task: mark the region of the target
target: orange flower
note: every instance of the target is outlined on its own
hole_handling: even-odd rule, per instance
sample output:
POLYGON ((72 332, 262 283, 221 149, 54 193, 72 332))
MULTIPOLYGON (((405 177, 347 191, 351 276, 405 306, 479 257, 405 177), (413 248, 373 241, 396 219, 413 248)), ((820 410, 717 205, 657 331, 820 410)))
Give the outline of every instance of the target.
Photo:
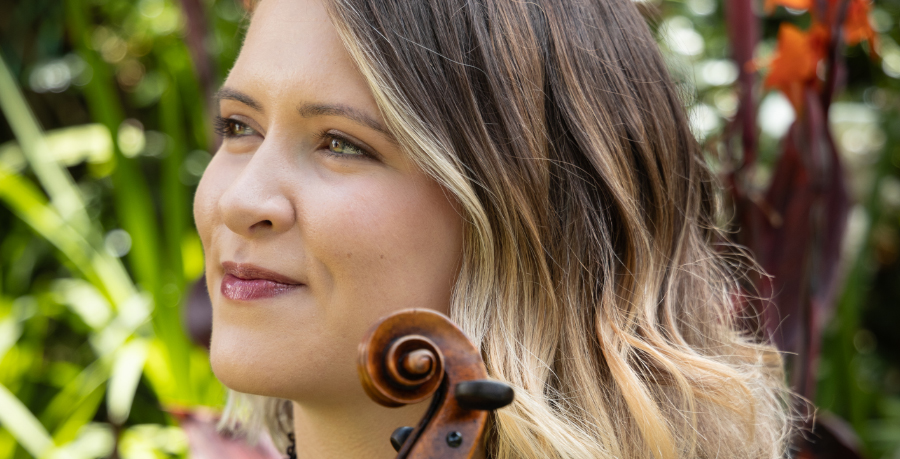
POLYGON ((804 32, 792 24, 782 23, 779 30, 776 54, 772 61, 770 71, 764 82, 765 88, 776 88, 782 91, 791 102, 798 113, 802 110, 804 88, 810 85, 817 84, 816 70, 819 63, 826 53, 828 42, 828 30, 820 24, 814 24, 808 32, 804 32))
POLYGON ((855 45, 864 40, 868 41, 872 49, 875 49, 877 37, 869 22, 870 4, 868 0, 851 0, 848 7, 847 16, 843 25, 843 33, 845 42, 851 46, 855 45))
POLYGON ((813 0, 766 0, 764 7, 766 14, 771 14, 778 5, 797 10, 807 10, 813 8, 813 0))

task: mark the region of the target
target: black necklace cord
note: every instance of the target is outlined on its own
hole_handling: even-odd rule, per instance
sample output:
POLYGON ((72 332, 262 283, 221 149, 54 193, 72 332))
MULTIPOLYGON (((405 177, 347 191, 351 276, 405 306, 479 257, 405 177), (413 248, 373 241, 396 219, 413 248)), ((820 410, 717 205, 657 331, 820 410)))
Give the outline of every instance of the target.
POLYGON ((288 438, 290 442, 286 449, 287 459, 297 459, 296 450, 296 441, 294 433, 289 433, 288 438))

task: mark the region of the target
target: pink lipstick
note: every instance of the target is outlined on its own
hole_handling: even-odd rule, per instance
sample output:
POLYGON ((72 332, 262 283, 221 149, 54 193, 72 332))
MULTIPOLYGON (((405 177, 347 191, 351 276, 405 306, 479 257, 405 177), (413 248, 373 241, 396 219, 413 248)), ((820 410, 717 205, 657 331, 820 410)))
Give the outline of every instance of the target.
POLYGON ((237 301, 246 301, 269 298, 296 290, 305 284, 278 273, 251 264, 226 261, 222 263, 225 274, 222 281, 220 290, 223 296, 229 299, 237 301))

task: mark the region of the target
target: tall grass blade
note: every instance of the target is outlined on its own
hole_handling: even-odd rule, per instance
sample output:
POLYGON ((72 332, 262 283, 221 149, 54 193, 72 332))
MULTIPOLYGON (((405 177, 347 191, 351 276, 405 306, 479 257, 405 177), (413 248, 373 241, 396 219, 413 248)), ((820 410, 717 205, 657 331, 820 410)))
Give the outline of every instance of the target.
POLYGON ((58 162, 48 148, 38 123, 28 107, 22 94, 3 58, 0 55, 0 107, 19 142, 25 156, 54 205, 64 219, 72 222, 81 235, 88 233, 89 221, 81 195, 71 176, 58 162))
POLYGON ((120 348, 116 354, 112 369, 107 392, 107 408, 110 422, 120 425, 126 421, 129 415, 137 387, 147 358, 148 344, 145 339, 134 339, 120 348))
POLYGON ((0 384, 0 422, 32 456, 40 458, 54 446, 53 441, 44 427, 25 405, 11 392, 4 386, 0 384))
MULTIPOLYGON (((115 167, 112 173, 113 184, 116 191, 114 196, 117 219, 133 241, 131 249, 127 256, 138 284, 155 296, 159 294, 161 286, 160 275, 161 271, 159 233, 151 189, 134 159, 125 157, 117 146, 114 150, 115 167)), ((66 0, 66 24, 73 46, 84 61, 92 68, 93 77, 84 88, 84 94, 93 119, 105 125, 111 133, 116 133, 125 119, 124 111, 115 89, 117 85, 108 66, 91 47, 87 8, 81 0, 66 0)))
POLYGON ((53 207, 49 206, 40 190, 25 178, 10 172, 0 163, 0 201, 4 202, 18 217, 42 237, 55 246, 63 256, 66 263, 73 271, 78 272, 94 285, 101 286, 113 304, 121 304, 135 295, 136 291, 127 274, 119 262, 109 255, 97 250, 65 221, 53 207))

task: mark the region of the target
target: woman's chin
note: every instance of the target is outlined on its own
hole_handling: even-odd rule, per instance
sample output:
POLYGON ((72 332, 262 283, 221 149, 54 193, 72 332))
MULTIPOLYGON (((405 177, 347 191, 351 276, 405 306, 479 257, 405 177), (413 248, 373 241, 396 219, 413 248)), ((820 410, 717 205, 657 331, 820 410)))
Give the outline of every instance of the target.
POLYGON ((297 356, 292 357, 283 349, 279 352, 257 346, 252 342, 230 339, 217 339, 214 331, 210 352, 210 363, 215 376, 228 388, 239 392, 298 401, 302 399, 319 402, 346 398, 349 393, 362 392, 354 368, 344 368, 334 365, 317 365, 308 358, 297 356), (317 371, 310 367, 318 367, 317 371))
POLYGON ((279 362, 274 361, 274 356, 261 352, 254 352, 251 346, 245 344, 230 342, 223 342, 216 340, 214 335, 211 343, 210 354, 210 363, 214 374, 228 389, 250 394, 284 398, 288 398, 290 376, 284 374, 284 368, 279 368, 279 362))

